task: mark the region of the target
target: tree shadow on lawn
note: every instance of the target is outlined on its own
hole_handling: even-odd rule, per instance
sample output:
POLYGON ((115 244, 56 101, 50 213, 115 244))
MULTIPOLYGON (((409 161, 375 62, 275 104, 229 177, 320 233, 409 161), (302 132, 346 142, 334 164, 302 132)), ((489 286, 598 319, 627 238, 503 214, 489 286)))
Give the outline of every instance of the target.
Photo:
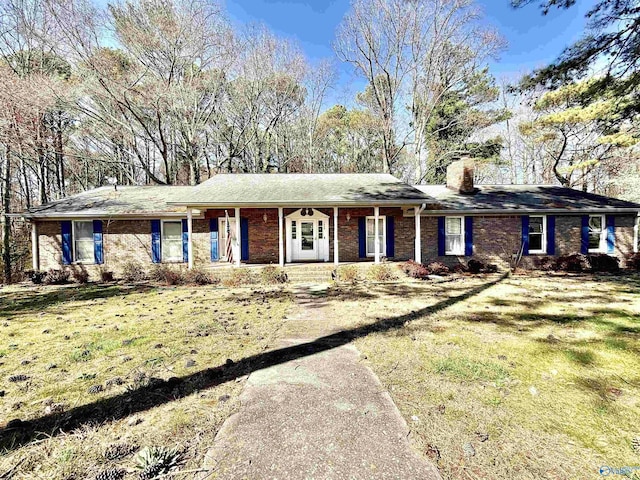
POLYGON ((466 300, 503 281, 509 274, 505 274, 490 282, 478 286, 462 294, 441 301, 435 304, 407 314, 385 318, 374 323, 342 331, 322 337, 310 342, 270 351, 246 357, 237 362, 209 368, 180 378, 176 377, 167 380, 151 379, 148 385, 127 391, 121 394, 71 409, 67 412, 45 416, 29 421, 14 420, 0 430, 0 450, 11 451, 19 448, 39 438, 54 436, 64 432, 68 432, 88 424, 99 424, 124 418, 130 415, 150 409, 190 395, 201 390, 213 387, 259 370, 342 346, 358 338, 377 332, 391 331, 402 328, 406 323, 421 317, 432 315, 455 304, 466 300))
POLYGON ((18 290, 4 293, 0 292, 0 317, 9 317, 15 315, 42 311, 58 305, 70 302, 94 300, 126 295, 134 293, 142 293, 157 288, 151 285, 142 284, 120 285, 89 284, 85 285, 73 285, 54 287, 40 287, 26 291, 18 290), (51 289, 43 293, 43 288, 51 289))

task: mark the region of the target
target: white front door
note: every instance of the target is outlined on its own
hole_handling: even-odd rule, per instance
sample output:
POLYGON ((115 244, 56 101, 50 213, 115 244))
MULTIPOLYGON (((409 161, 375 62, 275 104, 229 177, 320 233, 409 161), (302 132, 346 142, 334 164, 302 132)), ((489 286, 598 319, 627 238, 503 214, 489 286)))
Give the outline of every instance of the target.
MULTIPOLYGON (((228 261, 227 254, 227 226, 225 217, 220 217, 219 220, 219 255, 220 261, 228 261)), ((231 237, 232 251, 234 262, 240 254, 238 242, 236 236, 236 222, 235 218, 230 218, 229 220, 230 228, 229 226, 231 237)))
POLYGON ((299 220, 299 233, 295 241, 297 248, 293 248, 296 254, 294 260, 318 260, 317 224, 317 220, 299 220))

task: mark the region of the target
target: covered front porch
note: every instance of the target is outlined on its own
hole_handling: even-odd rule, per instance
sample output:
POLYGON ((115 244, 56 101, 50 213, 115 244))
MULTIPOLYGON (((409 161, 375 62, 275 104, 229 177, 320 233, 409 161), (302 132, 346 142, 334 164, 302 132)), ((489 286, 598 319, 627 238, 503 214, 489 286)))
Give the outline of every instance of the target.
POLYGON ((379 263, 384 259, 421 261, 421 206, 318 206, 289 206, 267 207, 223 207, 203 208, 187 207, 185 235, 187 251, 188 267, 192 269, 199 256, 194 254, 194 250, 203 251, 203 218, 209 227, 211 266, 216 267, 258 264, 297 265, 303 266, 311 263, 320 265, 365 262, 379 263), (197 222, 198 226, 194 236, 194 226, 197 222))

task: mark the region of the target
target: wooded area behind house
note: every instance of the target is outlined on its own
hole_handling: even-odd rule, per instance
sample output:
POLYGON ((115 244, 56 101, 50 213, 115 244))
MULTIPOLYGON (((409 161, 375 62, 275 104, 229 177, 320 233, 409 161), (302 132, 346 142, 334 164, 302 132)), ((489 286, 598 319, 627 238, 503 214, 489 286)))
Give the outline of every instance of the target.
MULTIPOLYGON (((3 258, 5 278, 27 256, 24 227, 6 220, 8 214, 106 184, 196 184, 220 172, 388 172, 413 183, 442 183, 448 163, 464 155, 476 158, 478 183, 551 183, 638 200, 637 63, 640 8, 636 1, 598 2, 592 13, 587 48, 570 47, 547 71, 536 72, 515 86, 494 78, 487 66, 505 47, 499 32, 487 24, 474 0, 355 0, 337 30, 334 46, 337 58, 311 62, 292 40, 278 37, 265 26, 232 23, 220 5, 204 0, 123 0, 101 8, 88 0, 1 0, 0 7, 0 154, 3 225, 3 258), (335 104, 339 61, 348 62, 367 87, 343 105, 335 104)), ((574 3, 549 1, 541 6, 568 8, 574 3)))

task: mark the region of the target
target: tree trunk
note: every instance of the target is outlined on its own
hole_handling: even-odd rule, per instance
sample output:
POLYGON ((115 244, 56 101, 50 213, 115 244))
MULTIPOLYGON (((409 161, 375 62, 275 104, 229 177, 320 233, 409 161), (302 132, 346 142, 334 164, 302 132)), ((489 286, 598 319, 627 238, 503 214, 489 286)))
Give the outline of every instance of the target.
POLYGON ((4 268, 4 279, 6 283, 10 283, 12 270, 11 266, 10 237, 11 230, 10 227, 10 219, 8 215, 10 212, 10 204, 11 194, 10 190, 11 186, 11 182, 10 178, 11 174, 11 163, 10 159, 11 153, 9 148, 7 148, 5 166, 3 174, 4 189, 2 202, 3 206, 3 250, 2 252, 4 268))

